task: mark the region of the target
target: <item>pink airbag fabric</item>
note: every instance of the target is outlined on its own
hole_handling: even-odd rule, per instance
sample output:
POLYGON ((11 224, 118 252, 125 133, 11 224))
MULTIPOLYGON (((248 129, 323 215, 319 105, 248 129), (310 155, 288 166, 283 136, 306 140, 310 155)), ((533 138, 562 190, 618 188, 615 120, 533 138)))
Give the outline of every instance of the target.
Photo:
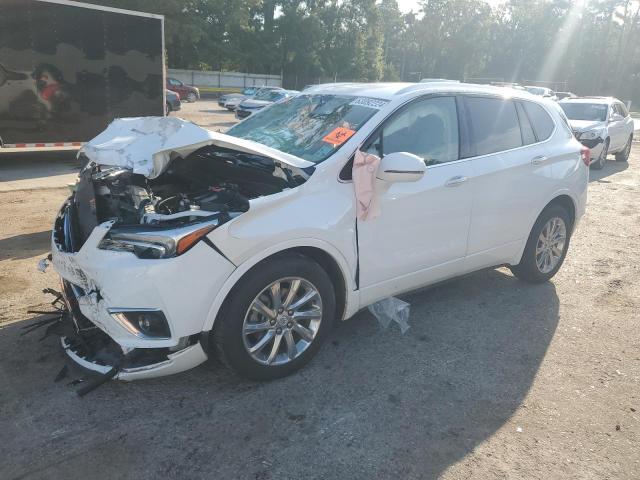
POLYGON ((375 190, 376 174, 380 161, 380 157, 370 154, 358 150, 355 155, 352 171, 352 175, 356 200, 357 218, 362 221, 370 220, 376 218, 380 215, 380 210, 375 190))

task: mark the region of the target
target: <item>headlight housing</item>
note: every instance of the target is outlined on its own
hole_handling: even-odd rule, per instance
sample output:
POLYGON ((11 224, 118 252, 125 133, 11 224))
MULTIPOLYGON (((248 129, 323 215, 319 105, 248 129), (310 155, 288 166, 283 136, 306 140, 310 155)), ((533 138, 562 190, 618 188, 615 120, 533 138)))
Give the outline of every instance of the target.
POLYGON ((157 228, 152 228, 147 225, 118 227, 113 228, 105 235, 98 245, 99 249, 134 253, 140 259, 158 259, 169 258, 181 255, 190 249, 200 240, 219 225, 220 219, 216 218, 208 221, 173 229, 157 228))
POLYGON ((595 129, 584 132, 582 132, 579 136, 580 139, 585 140, 591 140, 596 139, 601 137, 603 133, 603 129, 595 129))

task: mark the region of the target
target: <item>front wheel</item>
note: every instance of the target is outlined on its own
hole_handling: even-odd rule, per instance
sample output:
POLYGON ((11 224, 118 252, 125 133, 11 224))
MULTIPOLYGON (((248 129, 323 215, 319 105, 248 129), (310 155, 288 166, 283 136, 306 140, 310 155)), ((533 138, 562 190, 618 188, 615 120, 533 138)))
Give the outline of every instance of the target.
POLYGON ((520 264, 509 267, 514 275, 520 279, 532 283, 539 283, 546 282, 554 276, 562 265, 568 250, 572 226, 572 222, 566 209, 558 205, 552 205, 542 212, 535 223, 529 236, 520 264))
POLYGON ((191 92, 187 94, 186 100, 191 103, 196 102, 197 98, 196 94, 192 92, 191 92))
POLYGON ((625 162, 627 162, 630 155, 631 148, 632 148, 633 135, 632 133, 629 137, 624 149, 620 152, 615 155, 615 157, 616 161, 625 162))
POLYGON ((249 271, 234 288, 217 319, 211 334, 218 358, 241 375, 255 380, 270 380, 288 375, 305 365, 316 353, 325 339, 333 324, 335 315, 335 294, 331 280, 323 268, 314 261, 301 255, 276 256, 249 271))
POLYGON ((172 110, 171 111, 171 107, 169 103, 166 103, 165 110, 165 116, 169 116, 172 110))

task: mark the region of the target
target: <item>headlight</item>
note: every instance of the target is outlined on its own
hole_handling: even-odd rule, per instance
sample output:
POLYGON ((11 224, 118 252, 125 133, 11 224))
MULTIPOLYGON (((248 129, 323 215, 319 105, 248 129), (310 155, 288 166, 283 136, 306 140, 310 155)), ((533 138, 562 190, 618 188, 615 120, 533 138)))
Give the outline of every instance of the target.
POLYGON ((603 129, 596 129, 581 133, 579 137, 580 139, 589 140, 600 138, 603 132, 603 129))
POLYGON ((174 229, 154 229, 147 226, 137 226, 112 228, 99 243, 98 248, 106 250, 130 252, 142 259, 158 259, 179 256, 187 251, 206 235, 219 225, 219 219, 209 221, 174 229))

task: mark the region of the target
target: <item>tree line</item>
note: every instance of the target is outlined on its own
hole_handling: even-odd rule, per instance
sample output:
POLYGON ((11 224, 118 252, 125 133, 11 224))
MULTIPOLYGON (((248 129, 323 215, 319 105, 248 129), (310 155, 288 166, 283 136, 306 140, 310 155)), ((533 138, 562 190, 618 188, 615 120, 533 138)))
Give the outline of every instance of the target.
POLYGON ((168 66, 175 68, 226 70, 283 75, 285 87, 300 89, 307 84, 330 81, 416 81, 426 77, 477 81, 551 82, 547 85, 556 89, 568 89, 582 95, 614 95, 640 104, 640 0, 508 0, 493 8, 483 0, 422 0, 416 12, 402 13, 395 0, 96 0, 92 3, 164 14, 168 66))

